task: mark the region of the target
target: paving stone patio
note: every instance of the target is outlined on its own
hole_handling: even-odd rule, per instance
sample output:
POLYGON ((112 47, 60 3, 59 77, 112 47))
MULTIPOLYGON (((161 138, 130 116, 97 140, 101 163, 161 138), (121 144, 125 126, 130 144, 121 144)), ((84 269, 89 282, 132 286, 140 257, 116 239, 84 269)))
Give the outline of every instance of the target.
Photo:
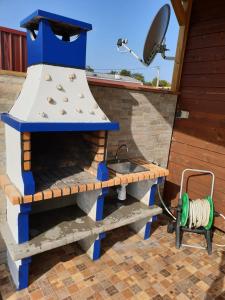
MULTIPOLYGON (((225 252, 225 248, 214 247, 213 254, 209 257, 205 251, 191 248, 177 250, 174 246, 174 235, 166 233, 166 222, 165 218, 160 218, 154 225, 151 239, 147 241, 142 240, 127 227, 120 228, 108 233, 103 242, 103 252, 100 260, 92 262, 75 243, 33 257, 31 267, 30 288, 16 292, 11 280, 6 265, 0 265, 0 290, 2 299, 33 300, 44 299, 48 300, 93 299, 114 299, 118 300, 129 299, 146 299, 163 300, 176 299, 180 300, 193 299, 218 299, 225 299, 225 252)), ((184 237, 184 243, 197 243, 204 244, 204 239, 200 236, 187 233, 184 237)), ((213 238, 218 243, 225 244, 224 235, 217 233, 213 238)))

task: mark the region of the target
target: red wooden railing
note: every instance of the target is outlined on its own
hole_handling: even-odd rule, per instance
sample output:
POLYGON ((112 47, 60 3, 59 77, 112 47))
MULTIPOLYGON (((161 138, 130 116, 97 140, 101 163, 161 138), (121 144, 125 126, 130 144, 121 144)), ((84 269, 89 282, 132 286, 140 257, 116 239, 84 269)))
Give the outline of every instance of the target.
POLYGON ((26 33, 21 31, 15 30, 0 26, 0 68, 1 70, 5 70, 21 72, 26 72, 27 66, 27 56, 26 37, 26 33))

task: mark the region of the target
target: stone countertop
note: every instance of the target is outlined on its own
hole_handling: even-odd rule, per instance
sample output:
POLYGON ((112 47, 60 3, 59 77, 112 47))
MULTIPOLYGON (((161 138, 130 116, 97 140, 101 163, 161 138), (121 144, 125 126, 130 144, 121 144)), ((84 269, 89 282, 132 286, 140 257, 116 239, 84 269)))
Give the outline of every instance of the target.
POLYGON ((58 179, 54 182, 55 181, 51 179, 48 184, 47 178, 42 190, 39 191, 32 195, 22 195, 15 186, 10 180, 7 175, 0 175, 0 186, 5 194, 14 205, 25 203, 29 203, 44 200, 61 197, 83 192, 95 190, 107 187, 111 187, 116 186, 123 184, 127 184, 147 180, 153 180, 159 177, 169 176, 169 171, 166 169, 152 164, 147 161, 140 158, 134 158, 128 160, 132 162, 145 167, 148 171, 136 173, 124 174, 116 174, 112 171, 110 171, 110 176, 109 180, 105 181, 99 181, 92 175, 88 172, 84 171, 79 174, 74 175, 67 177, 58 179))

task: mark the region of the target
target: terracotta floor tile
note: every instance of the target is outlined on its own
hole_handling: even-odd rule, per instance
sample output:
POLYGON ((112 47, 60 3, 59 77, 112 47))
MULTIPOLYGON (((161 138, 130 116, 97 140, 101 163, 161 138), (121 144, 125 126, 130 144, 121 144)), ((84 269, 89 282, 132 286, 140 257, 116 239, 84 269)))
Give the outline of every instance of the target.
POLYGON ((158 293, 153 287, 149 287, 149 288, 145 290, 145 293, 149 295, 149 297, 153 298, 153 297, 157 295, 158 293))
POLYGON ((134 295, 132 291, 130 290, 132 289, 125 289, 122 293, 122 294, 125 298, 126 299, 131 299, 133 296, 134 295))
POLYGON ((32 292, 31 291, 30 296, 31 300, 38 300, 43 298, 43 294, 41 290, 36 290, 32 292))
POLYGON ((69 293, 72 294, 76 293, 78 291, 78 287, 75 283, 67 287, 69 293))
POLYGON ((103 289, 104 291, 104 289, 100 283, 98 283, 91 286, 91 287, 93 290, 94 291, 97 293, 101 292, 103 289))
POLYGON ((135 299, 142 300, 149 300, 149 295, 145 292, 141 291, 143 292, 141 292, 135 296, 135 299))
POLYGON ((189 300, 189 298, 184 294, 182 293, 177 296, 177 300, 189 300))

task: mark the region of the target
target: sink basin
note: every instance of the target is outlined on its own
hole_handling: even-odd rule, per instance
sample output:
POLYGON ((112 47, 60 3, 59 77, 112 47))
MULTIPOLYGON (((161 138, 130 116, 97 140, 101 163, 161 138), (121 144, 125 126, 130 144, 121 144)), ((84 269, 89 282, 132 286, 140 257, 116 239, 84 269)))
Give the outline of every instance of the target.
POLYGON ((144 167, 136 164, 129 161, 112 161, 114 162, 109 162, 107 166, 110 169, 116 172, 116 173, 123 174, 135 173, 149 171, 149 169, 147 169, 144 167))

